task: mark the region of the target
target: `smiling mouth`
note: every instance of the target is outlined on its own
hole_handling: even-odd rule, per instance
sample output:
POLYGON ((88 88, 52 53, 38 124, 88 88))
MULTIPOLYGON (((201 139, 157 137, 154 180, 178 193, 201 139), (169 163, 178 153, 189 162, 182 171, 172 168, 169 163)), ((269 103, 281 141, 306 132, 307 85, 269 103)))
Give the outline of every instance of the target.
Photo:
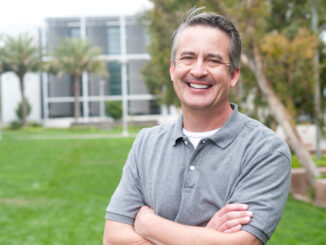
POLYGON ((211 85, 204 84, 192 83, 187 83, 188 86, 192 88, 199 89, 208 89, 213 86, 211 85))

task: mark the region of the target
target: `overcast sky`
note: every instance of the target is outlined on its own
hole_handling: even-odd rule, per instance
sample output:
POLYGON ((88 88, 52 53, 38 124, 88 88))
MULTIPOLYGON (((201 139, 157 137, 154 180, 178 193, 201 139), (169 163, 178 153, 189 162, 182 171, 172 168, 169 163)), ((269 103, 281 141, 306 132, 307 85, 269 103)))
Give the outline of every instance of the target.
MULTIPOLYGON (((13 34, 30 31, 31 32, 37 32, 37 28, 41 26, 44 23, 44 19, 48 17, 68 17, 91 16, 124 15, 130 15, 151 7, 153 5, 147 0, 2 0, 0 10, 0 33, 13 34)), ((326 42, 326 31, 323 34, 323 38, 326 42)))
POLYGON ((3 32, 11 34, 23 31, 28 31, 36 27, 41 26, 45 18, 50 17, 77 16, 88 16, 124 15, 130 15, 150 7, 151 3, 147 0, 5 0, 1 2, 0 13, 0 33, 3 32))

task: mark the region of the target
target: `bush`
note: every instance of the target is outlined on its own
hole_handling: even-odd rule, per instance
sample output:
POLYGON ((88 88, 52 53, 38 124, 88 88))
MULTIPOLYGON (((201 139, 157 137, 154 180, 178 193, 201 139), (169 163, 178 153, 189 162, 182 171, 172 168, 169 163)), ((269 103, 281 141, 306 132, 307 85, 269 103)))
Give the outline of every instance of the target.
MULTIPOLYGON (((16 113, 16 115, 20 122, 21 120, 22 122, 22 104, 23 103, 19 102, 17 107, 15 111, 16 113)), ((26 117, 30 114, 31 110, 31 105, 28 100, 29 99, 25 98, 26 104, 26 117)))
POLYGON ((22 127, 22 123, 19 121, 12 121, 11 123, 10 121, 9 129, 14 130, 20 129, 22 127))
POLYGON ((121 101, 106 101, 106 111, 107 115, 111 117, 116 120, 121 118, 122 116, 122 105, 121 101))
POLYGON ((28 125, 29 127, 36 128, 42 128, 43 127, 42 124, 41 124, 37 122, 29 122, 28 125))
MULTIPOLYGON (((23 126, 22 122, 20 121, 11 121, 9 125, 8 129, 12 130, 16 130, 22 128, 23 126)), ((35 122, 31 122, 27 124, 29 129, 35 129, 44 127, 42 125, 42 124, 35 122)))

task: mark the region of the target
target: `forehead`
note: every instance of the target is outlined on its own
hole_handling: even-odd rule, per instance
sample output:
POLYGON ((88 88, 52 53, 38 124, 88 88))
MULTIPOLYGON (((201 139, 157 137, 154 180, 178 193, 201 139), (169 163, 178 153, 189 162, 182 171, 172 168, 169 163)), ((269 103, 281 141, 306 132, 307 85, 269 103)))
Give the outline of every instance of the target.
POLYGON ((205 26, 201 25, 197 25, 195 26, 187 27, 179 33, 177 37, 176 54, 180 54, 180 53, 185 51, 200 52, 217 52, 223 54, 228 55, 229 49, 230 38, 228 34, 216 27, 205 26))

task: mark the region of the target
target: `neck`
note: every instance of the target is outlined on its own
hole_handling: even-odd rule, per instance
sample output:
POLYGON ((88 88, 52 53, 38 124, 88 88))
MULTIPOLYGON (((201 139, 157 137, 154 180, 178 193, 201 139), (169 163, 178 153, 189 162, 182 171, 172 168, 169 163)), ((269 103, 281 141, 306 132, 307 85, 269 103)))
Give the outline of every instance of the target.
POLYGON ((183 115, 183 127, 187 130, 191 132, 204 132, 213 130, 219 128, 221 128, 228 119, 232 113, 232 109, 229 103, 226 104, 217 108, 214 108, 214 110, 205 111, 201 110, 189 110, 188 108, 182 107, 183 115))

